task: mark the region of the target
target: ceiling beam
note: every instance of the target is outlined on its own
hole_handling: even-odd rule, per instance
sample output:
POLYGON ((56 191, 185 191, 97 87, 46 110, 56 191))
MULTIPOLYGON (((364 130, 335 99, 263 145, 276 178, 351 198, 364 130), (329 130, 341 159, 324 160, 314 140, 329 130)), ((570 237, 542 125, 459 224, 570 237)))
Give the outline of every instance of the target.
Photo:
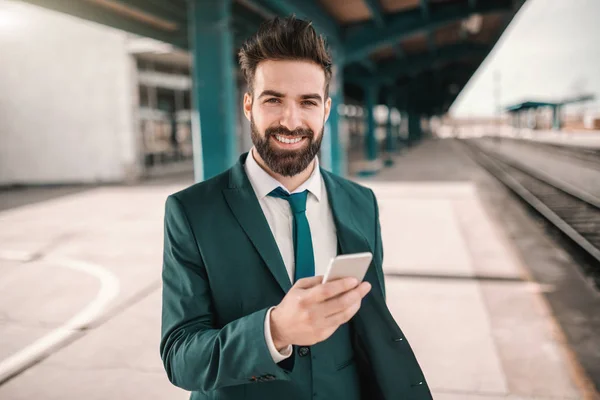
POLYGON ((337 44, 341 42, 341 31, 339 26, 332 16, 315 0, 245 0, 260 7, 264 7, 273 11, 278 15, 285 17, 294 14, 300 18, 312 21, 318 31, 326 36, 330 42, 337 44))
POLYGON ((188 18, 187 13, 187 2, 172 1, 164 2, 144 0, 110 0, 111 2, 118 3, 130 6, 135 9, 147 13, 151 14, 156 17, 186 23, 188 18))
POLYGON ((388 77, 397 77, 404 74, 417 74, 427 69, 436 68, 437 65, 451 61, 458 60, 469 57, 479 57, 486 54, 489 50, 488 46, 472 44, 458 44, 441 47, 437 53, 437 56, 427 53, 409 58, 406 62, 399 63, 395 61, 385 63, 378 66, 378 74, 388 77))
POLYGON ((358 86, 362 88, 371 87, 380 87, 383 85, 389 85, 389 86, 393 85, 393 81, 391 79, 387 79, 377 76, 370 76, 350 74, 346 74, 344 78, 345 81, 354 85, 358 86))
POLYGON ((366 57, 373 52, 385 46, 393 46, 400 40, 418 33, 425 32, 429 29, 435 29, 441 26, 466 18, 475 12, 483 14, 501 11, 511 11, 505 4, 495 2, 477 3, 475 8, 471 9, 462 4, 453 4, 441 7, 431 16, 428 23, 424 18, 420 9, 398 13, 388 19, 385 28, 377 29, 374 22, 361 23, 347 29, 344 40, 345 56, 345 63, 355 62, 366 57))
POLYGON ((38 6, 67 14, 90 21, 126 31, 135 34, 168 43, 183 49, 188 49, 188 43, 186 27, 184 25, 174 24, 174 28, 170 30, 159 29, 148 24, 127 16, 111 11, 105 7, 100 6, 91 2, 62 0, 24 0, 27 2, 38 6))
POLYGON ((397 59, 401 59, 405 57, 406 55, 402 46, 401 43, 397 43, 394 47, 395 54, 397 59))
POLYGON ((429 20, 430 16, 430 12, 429 1, 427 0, 420 0, 420 7, 422 16, 425 21, 429 20))
MULTIPOLYGON (((385 83, 392 82, 402 75, 417 75, 427 70, 434 68, 443 63, 462 59, 468 57, 475 57, 480 58, 485 56, 489 50, 487 46, 471 44, 458 44, 440 48, 435 57, 428 52, 419 56, 414 56, 409 58, 402 62, 392 61, 377 65, 377 75, 371 78, 378 79, 385 83)), ((344 78, 353 81, 360 81, 363 77, 348 73, 344 78)))
POLYGON ((426 23, 428 27, 426 31, 429 51, 435 54, 436 48, 434 33, 435 30, 431 28, 431 12, 429 4, 429 0, 421 0, 421 8, 423 19, 426 23))
MULTIPOLYGON (((423 17, 429 27, 426 32, 428 49, 429 52, 433 57, 435 59, 437 55, 437 46, 435 40, 435 28, 431 28, 431 11, 430 7, 429 0, 421 0, 421 8, 423 17)), ((432 82, 429 82, 430 92, 430 96, 433 97, 437 96, 440 90, 441 86, 441 81, 440 76, 437 69, 434 69, 433 72, 432 82)))
POLYGON ((380 3, 380 0, 364 0, 372 16, 375 23, 379 28, 383 28, 385 25, 384 11, 380 3))
POLYGON ((246 12, 251 12, 264 19, 264 20, 271 19, 276 16, 275 15, 272 10, 270 10, 250 0, 236 0, 231 7, 235 10, 236 7, 246 9, 246 12))
POLYGON ((360 64, 364 67, 372 74, 376 74, 377 72, 377 66, 375 62, 373 60, 369 59, 363 59, 365 60, 361 60, 360 64))
POLYGON ((254 33, 257 31, 260 26, 265 20, 263 16, 250 11, 243 5, 239 3, 235 2, 232 5, 232 18, 234 22, 247 28, 249 32, 254 33))

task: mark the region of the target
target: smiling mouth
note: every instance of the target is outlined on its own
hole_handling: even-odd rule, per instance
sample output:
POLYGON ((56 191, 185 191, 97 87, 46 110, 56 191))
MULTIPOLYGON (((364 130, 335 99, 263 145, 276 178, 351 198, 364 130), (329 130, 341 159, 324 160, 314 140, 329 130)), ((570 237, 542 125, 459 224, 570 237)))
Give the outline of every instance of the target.
POLYGON ((296 137, 290 138, 280 135, 273 135, 275 139, 279 142, 286 144, 294 144, 298 143, 304 139, 304 137, 296 137))

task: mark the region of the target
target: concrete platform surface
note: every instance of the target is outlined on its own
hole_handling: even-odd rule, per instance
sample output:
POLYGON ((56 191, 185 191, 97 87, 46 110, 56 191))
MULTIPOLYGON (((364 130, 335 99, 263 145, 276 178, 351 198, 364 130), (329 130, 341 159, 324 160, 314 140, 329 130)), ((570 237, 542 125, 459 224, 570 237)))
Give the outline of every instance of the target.
MULTIPOLYGON (((0 399, 22 400, 27 399, 186 399, 189 394, 170 385, 164 373, 158 353, 160 317, 160 279, 164 199, 183 185, 169 184, 134 187, 104 187, 0 212, 0 375, 39 356, 49 356, 0 386, 0 399)), ((413 346, 436 399, 583 399, 585 382, 540 294, 545 289, 529 281, 509 242, 484 211, 475 187, 469 182, 421 183, 388 183, 369 181, 379 198, 384 243, 389 307, 413 346)))
POLYGON ((507 398, 534 399, 578 399, 586 397, 579 386, 583 379, 560 331, 540 294, 544 289, 530 280, 509 242, 484 210, 475 187, 470 183, 378 183, 368 183, 376 192, 380 204, 385 257, 384 268, 387 277, 388 305, 413 347, 437 399, 484 399, 507 398))

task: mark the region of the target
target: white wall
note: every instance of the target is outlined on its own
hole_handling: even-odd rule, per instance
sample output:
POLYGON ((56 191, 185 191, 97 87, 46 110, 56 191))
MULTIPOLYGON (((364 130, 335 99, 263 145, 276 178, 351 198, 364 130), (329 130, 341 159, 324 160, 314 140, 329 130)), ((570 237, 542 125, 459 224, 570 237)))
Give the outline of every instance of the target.
POLYGON ((134 127, 134 111, 135 93, 131 78, 135 72, 132 59, 127 53, 127 35, 123 32, 27 4, 10 0, 0 0, 0 185, 48 183, 69 183, 122 181, 138 173, 138 142, 134 127))

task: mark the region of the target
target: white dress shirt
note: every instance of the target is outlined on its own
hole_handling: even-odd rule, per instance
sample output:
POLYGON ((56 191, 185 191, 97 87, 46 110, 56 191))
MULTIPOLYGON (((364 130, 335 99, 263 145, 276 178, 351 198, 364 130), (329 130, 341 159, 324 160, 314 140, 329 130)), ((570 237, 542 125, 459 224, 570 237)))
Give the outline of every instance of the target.
MULTIPOLYGON (((289 193, 285 187, 259 166, 253 156, 255 149, 251 148, 245 163, 245 170, 277 244, 292 284, 294 283, 295 262, 293 238, 293 216, 288 200, 269 196, 267 195, 279 186, 289 193)), ((337 253, 337 235, 332 213, 329 205, 326 188, 320 172, 318 158, 315 158, 315 167, 310 177, 291 194, 298 193, 308 190, 309 194, 307 198, 306 213, 311 232, 315 264, 315 275, 324 275, 331 260, 337 253)), ((293 349, 290 345, 280 353, 276 348, 272 339, 270 327, 270 314, 273 307, 266 313, 265 324, 265 338, 273 360, 277 363, 291 356, 293 349)))

